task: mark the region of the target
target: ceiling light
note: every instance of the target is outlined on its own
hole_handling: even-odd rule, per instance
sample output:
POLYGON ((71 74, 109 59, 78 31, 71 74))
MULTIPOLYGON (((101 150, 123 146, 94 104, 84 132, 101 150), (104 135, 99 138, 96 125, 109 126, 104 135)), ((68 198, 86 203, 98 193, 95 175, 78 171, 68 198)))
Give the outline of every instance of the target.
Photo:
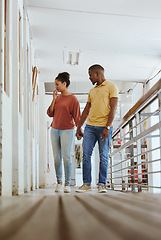
POLYGON ((80 51, 72 51, 65 48, 63 51, 63 60, 64 64, 67 64, 75 66, 75 65, 79 65, 80 61, 80 51))

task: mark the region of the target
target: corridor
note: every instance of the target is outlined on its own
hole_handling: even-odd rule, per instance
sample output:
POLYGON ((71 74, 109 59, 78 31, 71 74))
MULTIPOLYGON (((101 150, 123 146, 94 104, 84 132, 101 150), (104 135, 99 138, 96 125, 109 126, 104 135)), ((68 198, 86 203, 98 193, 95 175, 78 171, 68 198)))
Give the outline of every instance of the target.
MULTIPOLYGON (((90 0, 0 0, 0 240, 161 240, 161 234, 161 33, 160 0, 102 0, 98 1, 90 0), (55 78, 59 73, 66 72, 70 75, 69 93, 79 100, 81 114, 86 105, 90 90, 94 87, 90 79, 88 68, 94 64, 100 64, 105 70, 104 79, 117 86, 118 90, 118 103, 113 122, 113 131, 109 154, 107 179, 105 179, 108 194, 98 194, 96 187, 99 180, 99 168, 100 158, 97 143, 94 149, 91 159, 92 171, 92 191, 83 194, 74 192, 82 183, 83 165, 82 156, 83 152, 82 141, 74 137, 71 154, 72 162, 71 184, 72 193, 56 194, 54 188, 57 183, 51 140, 51 127, 52 119, 47 114, 47 110, 53 100, 53 92, 55 88, 55 78)), ((64 112, 61 120, 66 123, 64 112)), ((63 168, 63 186, 65 181, 63 168)), ((85 122, 82 127, 82 132, 85 127, 85 122)), ((99 107, 101 99, 97 103, 99 107)), ((104 96, 102 102, 107 98, 104 96)))
POLYGON ((97 194, 97 190, 95 188, 90 192, 85 194, 75 193, 75 188, 72 188, 72 194, 58 194, 54 193, 54 189, 40 189, 28 194, 12 197, 0 197, 0 235, 2 240, 54 240, 90 240, 88 239, 97 240, 107 240, 105 239, 114 240, 135 240, 133 239, 159 240, 161 235, 161 194, 153 195, 146 193, 124 193, 108 190, 108 194, 97 194))

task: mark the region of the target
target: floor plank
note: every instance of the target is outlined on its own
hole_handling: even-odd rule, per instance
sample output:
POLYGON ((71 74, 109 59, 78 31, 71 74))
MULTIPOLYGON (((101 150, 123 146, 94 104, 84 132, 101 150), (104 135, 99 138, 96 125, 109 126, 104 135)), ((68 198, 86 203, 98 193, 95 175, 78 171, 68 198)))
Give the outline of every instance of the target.
POLYGON ((18 198, 17 200, 19 204, 12 206, 12 196, 10 200, 11 204, 11 207, 7 210, 0 213, 0 235, 3 240, 5 240, 9 238, 14 235, 16 231, 18 231, 21 226, 32 216, 41 203, 43 201, 44 197, 32 198, 23 198, 19 199, 21 200, 20 202, 18 198))
MULTIPOLYGON (((108 198, 115 199, 120 199, 118 200, 123 201, 132 205, 135 205, 148 211, 156 211, 161 213, 161 204, 157 201, 156 203, 155 199, 155 195, 154 197, 154 201, 153 199, 149 200, 148 196, 145 195, 144 197, 140 198, 134 194, 129 195, 127 194, 122 194, 120 195, 121 194, 117 195, 117 197, 112 195, 108 195, 108 198)), ((158 198, 161 198, 161 194, 160 197, 158 198)))
POLYGON ((148 224, 152 225, 155 227, 160 227, 161 225, 161 215, 157 208, 153 208, 153 206, 147 210, 147 209, 142 207, 139 202, 135 201, 133 204, 130 202, 126 202, 125 199, 122 199, 122 201, 119 197, 115 196, 110 196, 106 195, 102 196, 100 195, 92 196, 104 204, 109 206, 112 208, 116 209, 121 212, 125 213, 129 216, 136 219, 139 219, 139 221, 143 221, 147 223, 148 224))
MULTIPOLYGON (((109 239, 118 240, 123 238, 120 237, 108 227, 103 225, 102 224, 97 217, 95 217, 91 214, 86 209, 82 204, 77 198, 72 196, 67 196, 69 197, 63 196, 62 199, 64 207, 64 213, 66 217, 66 221, 68 226, 68 229, 70 229, 70 233, 71 239, 75 239, 80 240, 85 239, 83 240, 96 239, 103 240, 108 238, 109 239)), ((84 195, 81 196, 85 199, 86 199, 87 195, 82 194, 84 195)))
POLYGON ((42 203, 37 210, 25 224, 12 236, 12 240, 42 240, 40 239, 49 240, 58 239, 59 237, 59 199, 58 195, 53 197, 47 197, 42 203))
POLYGON ((144 239, 149 240, 161 240, 161 194, 156 195, 144 193, 133 194, 116 192, 110 191, 106 194, 98 194, 97 189, 93 189, 91 192, 82 194, 74 192, 76 188, 72 188, 72 194, 56 194, 53 189, 43 189, 34 191, 29 194, 25 194, 21 196, 11 197, 0 197, 0 239, 5 240, 68 240, 123 240, 140 240, 144 239))
POLYGON ((118 209, 116 209, 110 206, 106 205, 101 202, 97 201, 94 197, 89 196, 85 198, 82 197, 84 196, 77 196, 80 200, 85 207, 86 205, 86 209, 95 216, 99 217, 100 221, 104 224, 112 229, 120 236, 124 239, 154 239, 154 235, 156 239, 160 239, 161 234, 161 230, 152 226, 148 225, 144 222, 136 220, 133 216, 129 216, 126 212, 122 212, 118 209))

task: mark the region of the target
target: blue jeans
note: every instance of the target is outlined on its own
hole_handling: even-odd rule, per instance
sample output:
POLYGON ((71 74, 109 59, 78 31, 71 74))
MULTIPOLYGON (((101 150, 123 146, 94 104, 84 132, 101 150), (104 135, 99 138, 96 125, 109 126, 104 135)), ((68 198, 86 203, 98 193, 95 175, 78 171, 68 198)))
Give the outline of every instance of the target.
POLYGON ((100 127, 88 125, 87 124, 84 131, 83 142, 83 182, 84 184, 91 185, 91 180, 92 182, 91 175, 91 158, 94 147, 97 141, 98 141, 99 151, 100 160, 99 171, 99 180, 98 185, 105 185, 106 183, 107 178, 108 162, 108 156, 110 145, 110 143, 112 136, 113 127, 111 127, 109 131, 109 137, 102 141, 101 136, 102 130, 103 132, 104 127, 100 127))
POLYGON ((71 176, 72 170, 71 151, 74 137, 74 129, 61 130, 57 129, 51 128, 51 139, 53 152, 54 158, 55 168, 57 180, 57 182, 62 182, 62 158, 64 163, 65 179, 65 186, 70 185, 71 176))

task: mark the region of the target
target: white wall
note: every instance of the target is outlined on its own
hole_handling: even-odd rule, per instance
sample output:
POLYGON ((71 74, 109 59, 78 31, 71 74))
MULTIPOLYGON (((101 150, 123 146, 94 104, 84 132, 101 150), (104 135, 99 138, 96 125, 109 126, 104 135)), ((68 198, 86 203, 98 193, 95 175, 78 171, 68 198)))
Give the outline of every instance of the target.
MULTIPOLYGON (((48 108, 51 103, 52 99, 52 96, 50 95, 45 95, 45 101, 43 114, 45 115, 45 129, 46 135, 45 133, 46 139, 46 143, 48 142, 49 144, 48 150, 46 144, 45 160, 45 186, 49 187, 50 186, 54 186, 56 183, 56 176, 54 166, 54 159, 53 155, 51 142, 50 133, 51 127, 48 131, 47 128, 51 123, 52 122, 52 118, 48 117, 48 115, 46 113, 48 108), (50 172, 47 172, 47 170, 48 152, 47 152, 49 149, 49 156, 50 172), (47 139, 48 137, 48 140, 47 139)), ((63 175, 64 177, 64 174, 63 175)))
MULTIPOLYGON (((4 74, 4 61, 3 63, 4 55, 3 47, 4 45, 4 40, 3 36, 4 28, 3 22, 4 14, 3 8, 4 10, 4 2, 2 1, 0 1, 0 183, 1 185, 2 166, 2 102, 3 82, 4 78, 3 80, 4 74)), ((1 186, 0 187, 0 193, 1 191, 1 186)))
POLYGON ((136 104, 136 103, 143 95, 144 94, 143 85, 142 83, 137 83, 132 91, 132 106, 136 104))
MULTIPOLYGON (((7 18, 7 31, 6 36, 7 34, 7 44, 6 42, 7 48, 7 80, 9 83, 8 95, 4 90, 4 86, 3 85, 2 98, 2 195, 12 195, 12 130, 11 132, 12 126, 12 77, 11 73, 12 65, 12 60, 11 47, 10 43, 12 42, 11 33, 11 28, 12 16, 13 15, 9 14, 7 18)), ((8 12, 9 13, 11 13, 12 6, 10 2, 8 12)))
MULTIPOLYGON (((38 114, 39 102, 39 96, 36 94, 33 102, 32 99, 32 67, 36 65, 34 49, 31 39, 30 31, 25 9, 25 5, 23 5, 23 1, 14 1, 8 0, 9 11, 7 14, 7 61, 7 75, 9 83, 9 90, 6 94, 3 89, 4 75, 3 67, 4 69, 4 18, 4 1, 0 1, 2 14, 0 14, 0 27, 0 45, 2 50, 0 53, 0 71, 2 84, 0 86, 2 87, 1 92, 2 103, 0 109, 2 109, 2 126, 0 123, 0 130, 2 130, 2 158, 0 158, 0 169, 2 172, 1 184, 2 182, 2 196, 11 196, 12 194, 23 194, 24 192, 28 192, 32 189, 39 188, 39 118, 38 114), (21 74, 21 113, 19 110, 19 10, 21 15, 21 64, 20 68, 21 74), (28 59, 28 64, 27 61, 27 45, 29 50, 28 59)), ((37 86, 38 84, 38 77, 37 79, 37 86)))

